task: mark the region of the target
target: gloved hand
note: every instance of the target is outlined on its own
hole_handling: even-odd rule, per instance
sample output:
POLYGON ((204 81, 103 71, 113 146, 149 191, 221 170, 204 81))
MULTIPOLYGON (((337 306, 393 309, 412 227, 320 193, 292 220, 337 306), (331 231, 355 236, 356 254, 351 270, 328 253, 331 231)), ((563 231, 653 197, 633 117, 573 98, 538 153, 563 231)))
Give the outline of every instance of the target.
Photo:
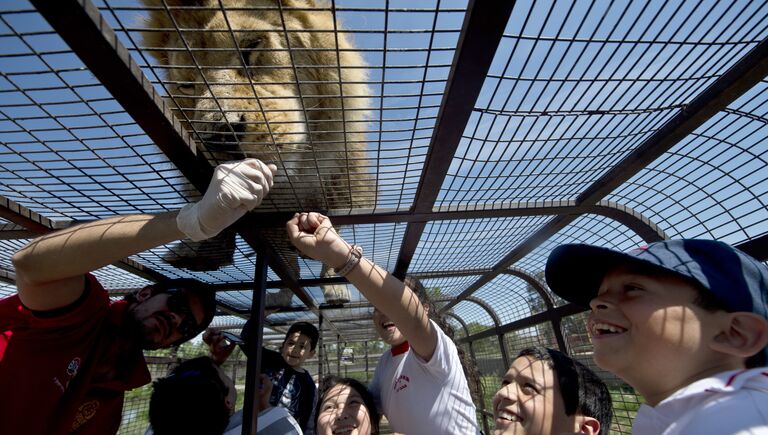
POLYGON ((223 164, 216 167, 213 177, 205 194, 199 202, 185 205, 179 212, 176 218, 178 229, 195 242, 213 237, 235 222, 247 212, 259 205, 268 193, 273 184, 273 176, 277 169, 275 165, 268 165, 256 159, 247 159, 240 161, 223 164))

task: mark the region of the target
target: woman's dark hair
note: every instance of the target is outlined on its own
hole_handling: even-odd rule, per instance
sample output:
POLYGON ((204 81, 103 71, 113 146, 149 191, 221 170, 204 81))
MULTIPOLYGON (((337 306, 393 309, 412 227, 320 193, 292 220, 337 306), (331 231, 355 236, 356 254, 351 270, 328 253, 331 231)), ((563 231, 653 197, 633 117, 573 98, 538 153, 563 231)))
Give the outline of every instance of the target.
MULTIPOLYGON (((438 308, 433 303, 426 289, 419 279, 408 274, 403 281, 416 295, 422 304, 429 308, 427 312, 429 319, 435 322, 450 340, 454 341, 455 331, 448 323, 445 317, 440 314, 438 308)), ((482 387, 480 376, 475 360, 460 347, 456 346, 458 355, 469 387, 473 402, 479 403, 483 400, 482 387)))
POLYGON ((557 350, 543 347, 532 347, 521 350, 517 357, 528 357, 538 361, 543 361, 552 369, 559 386, 565 408, 566 415, 570 416, 577 413, 584 416, 595 418, 600 424, 600 435, 609 435, 613 415, 612 402, 609 390, 604 382, 593 371, 583 364, 557 350))
POLYGON ((331 389, 338 385, 347 386, 354 390, 360 395, 367 410, 371 423, 371 431, 372 435, 378 435, 381 416, 379 413, 375 402, 373 396, 363 384, 357 380, 352 378, 346 378, 330 375, 321 380, 318 392, 318 399, 316 405, 314 414, 315 418, 315 428, 317 428, 317 420, 320 414, 323 401, 331 389))
POLYGON ((175 434, 198 435, 222 434, 229 423, 231 413, 225 401, 230 390, 222 380, 213 360, 208 357, 200 357, 184 362, 174 369, 170 375, 154 382, 149 407, 149 420, 155 435, 175 434))

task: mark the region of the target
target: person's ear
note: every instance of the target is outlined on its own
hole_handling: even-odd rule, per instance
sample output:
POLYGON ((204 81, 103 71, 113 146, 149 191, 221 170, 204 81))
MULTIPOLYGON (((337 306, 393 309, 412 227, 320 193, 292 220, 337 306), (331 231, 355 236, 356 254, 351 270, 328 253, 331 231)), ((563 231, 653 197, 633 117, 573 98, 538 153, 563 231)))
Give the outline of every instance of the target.
POLYGON ((710 343, 710 348, 716 351, 742 358, 747 358, 756 354, 763 350, 768 344, 768 320, 757 314, 749 312, 735 312, 729 313, 723 318, 721 330, 710 343))
POLYGON ((600 431, 601 426, 598 420, 592 417, 578 415, 576 421, 578 425, 578 433, 592 435, 598 435, 600 431))
POLYGON ((314 357, 316 353, 316 349, 313 349, 308 352, 307 357, 308 359, 314 357))
POLYGON ((153 288, 150 286, 146 286, 137 292, 135 296, 138 302, 142 302, 152 297, 153 295, 153 288))

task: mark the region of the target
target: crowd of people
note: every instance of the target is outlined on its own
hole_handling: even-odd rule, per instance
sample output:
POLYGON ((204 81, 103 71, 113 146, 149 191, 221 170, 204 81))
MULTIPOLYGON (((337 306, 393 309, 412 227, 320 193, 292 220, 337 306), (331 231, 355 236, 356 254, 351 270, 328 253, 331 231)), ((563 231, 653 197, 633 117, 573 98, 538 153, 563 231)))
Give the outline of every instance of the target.
MULTIPOLYGON (((0 302, 0 434, 115 434, 119 428, 125 391, 151 382, 142 350, 175 346, 207 330, 215 312, 215 293, 208 285, 188 278, 149 285, 114 303, 91 272, 133 254, 184 238, 199 240, 214 236, 260 204, 272 186, 275 167, 253 159, 219 165, 203 198, 178 212, 114 217, 84 224, 36 238, 13 256, 18 293, 0 302)), ((633 423, 634 434, 768 434, 768 267, 725 243, 706 240, 668 240, 626 253, 578 243, 555 248, 547 261, 545 276, 551 290, 567 301, 590 308, 588 329, 594 345, 594 364, 629 383, 645 399, 633 423)), ((352 379, 328 376, 317 388, 303 363, 314 355, 319 331, 304 321, 290 326, 278 353, 264 348, 256 407, 259 434, 378 434, 382 415, 394 434, 479 434, 476 406, 479 375, 472 361, 457 348, 447 325, 417 279, 401 281, 363 255, 361 249, 341 238, 326 215, 310 212, 296 214, 286 225, 288 237, 301 254, 323 262, 354 285, 374 307, 372 322, 382 341, 390 347, 380 359, 369 386, 352 379)), ((609 434, 613 417, 609 388, 592 370, 560 351, 536 347, 522 350, 511 363, 493 399, 494 434, 609 434)), ((211 329, 203 335, 211 355, 184 362, 153 384, 148 434, 235 434, 242 429, 242 410, 236 410, 236 388, 221 367, 236 346, 211 329)))

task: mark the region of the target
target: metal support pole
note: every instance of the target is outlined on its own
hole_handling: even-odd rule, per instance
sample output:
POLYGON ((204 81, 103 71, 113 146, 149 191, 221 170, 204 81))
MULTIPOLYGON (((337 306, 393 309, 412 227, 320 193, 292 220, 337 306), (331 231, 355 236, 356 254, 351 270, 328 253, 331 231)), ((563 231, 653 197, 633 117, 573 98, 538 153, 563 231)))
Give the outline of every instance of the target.
POLYGON ((559 350, 567 355, 571 355, 570 350, 564 338, 562 331, 562 318, 558 315, 552 311, 552 316, 551 321, 556 341, 558 345, 559 350))
POLYGON ((337 348, 337 375, 341 375, 341 352, 342 352, 340 339, 341 339, 340 335, 337 335, 337 340, 336 344, 337 348))
POLYGON ((506 347, 506 343, 502 334, 498 334, 497 336, 499 343, 502 358, 504 365, 506 368, 510 367, 511 362, 508 355, 506 347))
POLYGON ((369 366, 368 345, 369 341, 365 341, 365 352, 364 350, 365 358, 365 367, 366 379, 366 383, 370 382, 369 370, 369 366))
MULTIPOLYGON (((483 426, 485 434, 490 434, 490 427, 487 420, 488 420, 486 410, 484 394, 483 393, 483 386, 481 382, 475 387, 479 388, 477 392, 479 397, 477 398, 479 402, 482 419, 483 426)), ((472 360, 476 363, 477 361, 476 355, 474 349, 473 343, 468 341, 468 346, 472 360)))
POLYGON ((323 358, 325 355, 324 343, 323 338, 323 315, 321 310, 318 317, 319 318, 318 322, 319 336, 317 347, 318 351, 318 381, 321 382, 324 376, 323 365, 323 358))
POLYGON ((256 261, 251 311, 251 320, 248 333, 249 340, 248 347, 253 350, 247 360, 246 379, 242 435, 256 435, 258 424, 258 412, 256 408, 258 401, 258 380, 261 369, 261 363, 263 336, 264 314, 267 271, 267 264, 263 255, 257 254, 256 261))

